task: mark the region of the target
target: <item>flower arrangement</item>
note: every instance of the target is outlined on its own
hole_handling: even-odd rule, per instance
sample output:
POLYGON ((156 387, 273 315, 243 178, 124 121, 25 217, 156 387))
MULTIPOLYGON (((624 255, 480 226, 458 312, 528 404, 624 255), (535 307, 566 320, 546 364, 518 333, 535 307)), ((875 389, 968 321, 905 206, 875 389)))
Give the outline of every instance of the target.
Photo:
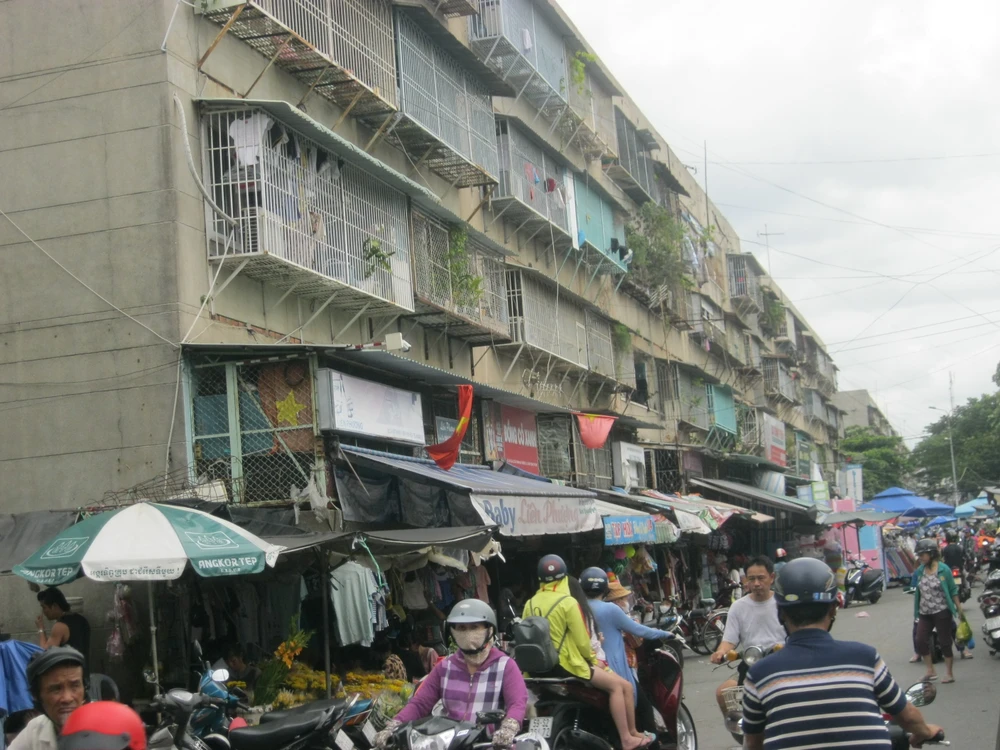
POLYGON ((273 658, 259 664, 261 672, 254 693, 254 705, 268 705, 274 702, 290 674, 296 658, 310 641, 313 635, 312 631, 305 631, 300 628, 297 617, 293 617, 290 623, 289 630, 290 634, 288 638, 278 646, 274 653, 273 658))

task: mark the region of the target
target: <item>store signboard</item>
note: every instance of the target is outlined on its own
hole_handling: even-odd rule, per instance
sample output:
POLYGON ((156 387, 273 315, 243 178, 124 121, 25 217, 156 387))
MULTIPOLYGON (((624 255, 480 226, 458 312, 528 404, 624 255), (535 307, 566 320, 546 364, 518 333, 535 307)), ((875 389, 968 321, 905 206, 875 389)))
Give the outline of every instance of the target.
POLYGON ((483 404, 483 422, 486 450, 486 460, 491 461, 504 460, 519 469, 536 474, 540 474, 537 429, 535 414, 529 411, 493 402, 483 404))
POLYGON ((783 467, 787 466, 785 422, 763 412, 763 438, 765 454, 765 458, 772 463, 783 467))
POLYGON ((652 516, 608 516, 603 519, 605 534, 605 546, 611 546, 642 543, 656 543, 656 532, 652 516))
POLYGON ((420 394, 343 374, 325 367, 317 372, 318 403, 321 429, 347 432, 421 445, 425 444, 422 403, 420 394))
POLYGON ((545 497, 496 496, 484 497, 470 494, 470 498, 485 522, 499 525, 499 534, 506 536, 539 536, 547 534, 557 534, 576 533, 600 529, 603 524, 593 497, 567 497, 563 498, 545 497))
POLYGON ((860 503, 864 500, 863 485, 863 472, 861 464, 848 464, 845 468, 844 472, 845 476, 845 492, 846 496, 856 500, 860 503))

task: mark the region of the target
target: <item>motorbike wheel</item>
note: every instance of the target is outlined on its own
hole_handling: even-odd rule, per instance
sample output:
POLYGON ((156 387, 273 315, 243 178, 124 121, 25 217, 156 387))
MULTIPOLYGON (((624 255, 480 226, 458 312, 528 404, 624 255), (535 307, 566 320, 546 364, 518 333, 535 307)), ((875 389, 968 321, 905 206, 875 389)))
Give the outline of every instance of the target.
POLYGON ((691 622, 691 637, 688 643, 692 650, 697 654, 706 656, 711 654, 714 651, 706 645, 704 639, 704 627, 707 622, 705 618, 699 618, 691 622))
POLYGON ((701 632, 701 640, 707 650, 708 655, 713 653, 720 645, 726 626, 728 615, 728 611, 722 611, 711 616, 706 622, 701 632))
POLYGON ((869 603, 873 605, 877 603, 880 599, 882 595, 882 592, 877 592, 870 595, 868 599, 869 603))
POLYGON ((682 670, 684 666, 684 656, 682 647, 674 641, 661 641, 662 647, 671 651, 677 660, 682 670))
POLYGON ((685 704, 682 701, 678 709, 677 724, 677 750, 697 750, 697 735, 694 721, 690 713, 685 704))

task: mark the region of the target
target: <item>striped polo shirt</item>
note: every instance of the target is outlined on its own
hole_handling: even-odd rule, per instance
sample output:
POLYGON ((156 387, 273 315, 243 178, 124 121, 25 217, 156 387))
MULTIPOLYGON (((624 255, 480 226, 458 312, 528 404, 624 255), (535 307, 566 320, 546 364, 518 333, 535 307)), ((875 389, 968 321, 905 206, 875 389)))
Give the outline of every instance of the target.
POLYGON ((748 734, 764 734, 764 750, 818 750, 822 748, 891 748, 891 740, 880 713, 899 714, 906 705, 906 698, 875 649, 865 644, 836 640, 826 631, 815 628, 806 628, 789 635, 784 649, 770 655, 750 668, 745 684, 744 707, 744 731, 748 734))

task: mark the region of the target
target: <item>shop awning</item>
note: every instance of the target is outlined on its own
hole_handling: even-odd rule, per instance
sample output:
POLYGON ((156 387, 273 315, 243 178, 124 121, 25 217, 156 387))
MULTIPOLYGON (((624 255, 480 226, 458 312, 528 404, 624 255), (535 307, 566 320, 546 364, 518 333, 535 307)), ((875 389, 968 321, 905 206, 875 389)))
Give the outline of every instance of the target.
POLYGON ((430 547, 447 547, 479 552, 487 546, 497 530, 496 525, 486 526, 450 527, 350 532, 313 532, 302 534, 264 537, 266 541, 286 547, 282 555, 313 548, 319 548, 346 555, 362 550, 358 542, 363 541, 373 555, 388 556, 408 553, 430 547))
POLYGON ((752 486, 725 480, 698 478, 691 478, 691 484, 725 494, 739 500, 757 502, 779 510, 807 515, 814 511, 814 505, 796 498, 778 495, 752 486))
POLYGON ((720 524, 713 520, 704 507, 697 507, 682 501, 673 502, 674 498, 652 491, 644 491, 643 495, 627 495, 625 501, 644 508, 670 512, 677 520, 677 524, 682 532, 708 534, 720 524), (645 494, 650 492, 652 496, 645 494))
POLYGON ((623 493, 599 491, 599 497, 595 502, 604 527, 606 546, 649 543, 656 543, 657 539, 654 518, 647 512, 624 505, 609 501, 617 495, 627 497, 623 493))
POLYGON ((63 511, 34 511, 12 514, 0 514, 0 574, 9 574, 14 566, 23 562, 37 551, 45 543, 76 522, 80 514, 76 509, 63 511))
MULTIPOLYGON (((348 446, 340 446, 346 457, 356 467, 391 475, 418 485, 444 490, 452 517, 470 518, 470 514, 488 524, 498 524, 500 534, 508 536, 533 536, 557 533, 576 533, 600 529, 602 525, 594 492, 517 475, 494 471, 487 467, 457 464, 449 471, 442 470, 434 462, 348 446)), ((441 500, 427 497, 415 487, 407 485, 411 501, 427 502, 428 507, 436 507, 441 500)))
POLYGON ((887 522, 899 517, 899 513, 886 513, 874 511, 844 511, 825 514, 818 516, 816 522, 819 525, 830 525, 840 523, 858 523, 862 524, 871 523, 880 523, 887 522))

